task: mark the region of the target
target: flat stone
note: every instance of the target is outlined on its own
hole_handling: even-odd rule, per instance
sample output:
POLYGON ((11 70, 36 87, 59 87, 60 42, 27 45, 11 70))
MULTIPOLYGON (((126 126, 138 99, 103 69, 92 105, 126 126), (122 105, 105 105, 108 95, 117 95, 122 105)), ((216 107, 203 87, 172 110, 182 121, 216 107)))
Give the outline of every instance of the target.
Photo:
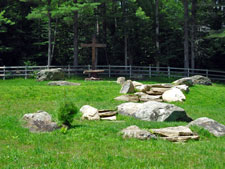
POLYGON ((136 96, 141 97, 143 95, 148 95, 146 93, 142 92, 137 92, 133 94, 136 96))
POLYGON ((144 94, 146 95, 143 95, 140 97, 140 101, 144 102, 151 101, 159 101, 160 102, 164 100, 160 99, 163 97, 160 95, 152 95, 144 94))
POLYGON ((189 140, 199 140, 199 136, 196 134, 197 135, 189 136, 181 136, 167 137, 160 137, 160 139, 167 140, 173 142, 185 142, 189 140))
POLYGON ((129 93, 134 93, 135 89, 134 91, 134 87, 131 80, 129 80, 125 82, 122 87, 120 91, 120 93, 126 94, 129 93))
POLYGON ((154 88, 171 88, 175 85, 171 84, 167 83, 168 84, 151 84, 147 85, 151 88, 153 87, 154 88))
POLYGON ((134 102, 139 102, 139 97, 134 95, 123 95, 119 96, 113 99, 120 101, 134 102))
POLYGON ((24 126, 25 128, 29 128, 30 132, 50 132, 55 130, 59 128, 60 127, 56 124, 58 123, 52 122, 52 120, 51 115, 44 111, 39 111, 35 113, 33 113, 25 114, 22 119, 25 123, 24 126))
POLYGON ((107 117, 114 116, 118 113, 116 111, 112 110, 99 110, 99 116, 102 117, 107 117))
POLYGON ((117 105, 118 113, 125 115, 131 116, 141 120, 150 121, 184 121, 189 122, 193 120, 191 118, 187 116, 186 112, 183 109, 172 104, 156 102, 157 101, 147 101, 149 102, 141 103, 124 103, 118 106, 117 105))
POLYGON ((186 98, 184 94, 182 93, 180 89, 176 88, 173 88, 163 93, 162 97, 163 101, 170 102, 178 102, 176 101, 182 102, 186 100, 186 98))
POLYGON ((48 85, 55 86, 80 86, 80 83, 76 83, 64 81, 51 81, 53 82, 49 82, 48 85))
POLYGON ((137 91, 144 92, 148 91, 150 88, 148 85, 138 85, 140 86, 135 86, 135 88, 137 91))
POLYGON ((214 120, 206 117, 203 117, 199 118, 191 122, 187 125, 189 127, 193 125, 201 127, 208 131, 212 134, 217 137, 220 137, 225 135, 225 125, 221 124, 214 120))
POLYGON ((112 116, 108 117, 101 117, 101 121, 102 120, 115 121, 117 119, 116 116, 112 116))
POLYGON ((85 78, 85 81, 98 81, 103 80, 101 78, 91 77, 89 78, 85 78))
POLYGON ((135 81, 132 81, 132 82, 135 88, 137 86, 142 86, 143 84, 139 82, 135 81))
POLYGON ((156 138, 154 134, 152 134, 146 130, 141 130, 138 126, 132 125, 134 126, 130 126, 122 130, 120 133, 123 134, 123 138, 136 138, 142 140, 147 140, 152 138, 156 138))
POLYGON ((193 86, 193 82, 191 78, 189 77, 185 77, 187 78, 182 78, 177 80, 172 83, 175 85, 182 85, 193 86))
POLYGON ((89 120, 100 120, 100 118, 99 113, 97 109, 93 107, 88 105, 85 105, 81 107, 80 111, 83 115, 82 116, 83 121, 84 119, 89 120))
POLYGON ((152 88, 151 87, 150 91, 146 91, 147 94, 152 95, 161 95, 166 91, 170 89, 171 88, 154 88, 156 87, 152 88))
POLYGON ((183 136, 191 136, 195 134, 187 127, 183 126, 178 126, 176 127, 171 127, 156 129, 151 129, 151 131, 155 134, 159 135, 163 137, 168 137, 183 136))

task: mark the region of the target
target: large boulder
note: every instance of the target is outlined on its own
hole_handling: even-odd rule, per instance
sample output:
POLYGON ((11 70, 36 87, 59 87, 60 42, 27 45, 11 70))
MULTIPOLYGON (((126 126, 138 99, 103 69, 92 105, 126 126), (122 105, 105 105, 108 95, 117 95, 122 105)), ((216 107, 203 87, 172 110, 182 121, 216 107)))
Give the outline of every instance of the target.
POLYGON ((184 94, 182 93, 180 89, 176 88, 173 88, 163 93, 162 97, 163 101, 170 102, 177 102, 177 101, 181 102, 186 100, 186 98, 184 94))
POLYGON ((123 85, 120 91, 120 93, 126 94, 129 93, 134 93, 135 89, 134 91, 134 87, 133 84, 131 80, 127 80, 123 85))
POLYGON ((85 105, 81 107, 80 111, 83 115, 82 116, 83 121, 84 119, 89 120, 100 120, 100 118, 99 113, 97 109, 93 107, 88 105, 85 105))
POLYGON ((122 130, 120 133, 123 134, 123 138, 136 138, 142 140, 147 140, 151 138, 155 138, 157 137, 153 134, 152 134, 146 130, 143 130, 138 127, 139 126, 134 125, 132 126, 130 126, 122 130))
POLYGON ((182 85, 184 84, 188 86, 192 86, 197 84, 202 85, 212 85, 212 83, 210 79, 206 77, 199 75, 195 75, 195 76, 183 78, 177 80, 173 82, 173 84, 178 85, 182 85))
POLYGON ((118 77, 117 80, 117 84, 123 85, 125 82, 125 77, 118 77))
POLYGON ((49 82, 48 85, 53 86, 80 86, 80 83, 76 83, 65 81, 51 81, 53 82, 49 82))
POLYGON ((166 121, 184 121, 189 122, 193 120, 191 118, 187 116, 186 112, 183 109, 172 104, 162 103, 154 101, 147 101, 149 102, 141 103, 125 103, 118 106, 117 105, 118 113, 125 115, 132 116, 138 119, 148 121, 161 121, 159 122, 166 121))
POLYGON ((211 80, 207 77, 206 77, 199 75, 194 75, 196 76, 192 76, 191 78, 193 82, 194 86, 195 84, 204 85, 212 85, 212 84, 211 80))
POLYGON ((220 137, 220 136, 224 136, 225 134, 225 125, 219 123, 212 119, 205 117, 201 117, 203 118, 199 118, 191 122, 187 125, 189 127, 193 125, 201 127, 208 131, 215 136, 220 137))
POLYGON ((113 99, 120 101, 133 102, 139 102, 139 97, 135 95, 123 95, 119 96, 113 99))
POLYGON ((175 85, 182 85, 193 86, 193 82, 191 78, 189 77, 185 77, 187 78, 182 78, 177 80, 173 82, 171 82, 175 85))
POLYGON ((40 81, 46 81, 59 80, 63 80, 64 78, 64 73, 62 69, 60 68, 56 68, 58 69, 49 69, 41 70, 41 71, 37 73, 37 80, 40 81))
POLYGON ((35 113, 33 113, 25 114, 22 119, 25 123, 24 122, 24 127, 29 128, 31 132, 50 132, 59 128, 60 127, 56 124, 58 123, 52 122, 52 120, 51 115, 44 111, 39 111, 35 113))

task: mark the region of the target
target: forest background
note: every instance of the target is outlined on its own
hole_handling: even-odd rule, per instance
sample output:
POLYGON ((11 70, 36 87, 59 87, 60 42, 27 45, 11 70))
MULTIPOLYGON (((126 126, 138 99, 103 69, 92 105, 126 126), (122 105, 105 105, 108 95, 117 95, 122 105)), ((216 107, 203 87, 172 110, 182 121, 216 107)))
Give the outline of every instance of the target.
POLYGON ((97 50, 97 65, 137 65, 166 66, 225 70, 225 0, 65 0, 0 0, 0 65, 10 66, 15 65, 83 65, 91 64, 91 50, 80 46, 81 43, 90 43, 93 35, 97 37, 98 42, 107 44, 106 48, 97 50))

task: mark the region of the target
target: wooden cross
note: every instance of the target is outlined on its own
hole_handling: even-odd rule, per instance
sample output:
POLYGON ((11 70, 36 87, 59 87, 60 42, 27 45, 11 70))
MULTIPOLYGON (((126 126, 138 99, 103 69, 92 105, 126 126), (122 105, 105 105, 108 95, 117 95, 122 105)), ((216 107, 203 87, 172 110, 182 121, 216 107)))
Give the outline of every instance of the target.
POLYGON ((106 44, 98 44, 95 36, 93 36, 92 41, 92 43, 90 44, 81 44, 81 47, 92 47, 92 70, 95 70, 96 56, 96 48, 101 48, 106 47, 106 44))

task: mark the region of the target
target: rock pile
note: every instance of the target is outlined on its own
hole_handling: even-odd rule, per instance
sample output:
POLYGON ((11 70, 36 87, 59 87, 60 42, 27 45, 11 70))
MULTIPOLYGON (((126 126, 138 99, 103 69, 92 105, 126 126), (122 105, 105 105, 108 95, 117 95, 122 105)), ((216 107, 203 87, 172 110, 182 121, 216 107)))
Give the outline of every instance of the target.
MULTIPOLYGON (((183 93, 183 92, 187 92, 189 91, 189 87, 185 85, 181 85, 163 84, 143 84, 139 82, 135 81, 128 80, 123 83, 121 88, 120 93, 125 94, 133 94, 131 95, 123 95, 115 98, 115 100, 133 102, 137 102, 142 101, 140 102, 154 101, 163 102, 161 101, 173 102, 178 101, 182 102, 186 99, 184 94, 183 93), (137 91, 136 93, 134 92, 137 91)), ((121 80, 119 77, 117 81, 121 80)))
POLYGON ((93 107, 88 105, 85 105, 81 107, 80 111, 82 114, 82 119, 85 120, 83 119, 90 120, 109 120, 111 121, 116 120, 116 116, 117 112, 112 110, 99 110, 93 107))

